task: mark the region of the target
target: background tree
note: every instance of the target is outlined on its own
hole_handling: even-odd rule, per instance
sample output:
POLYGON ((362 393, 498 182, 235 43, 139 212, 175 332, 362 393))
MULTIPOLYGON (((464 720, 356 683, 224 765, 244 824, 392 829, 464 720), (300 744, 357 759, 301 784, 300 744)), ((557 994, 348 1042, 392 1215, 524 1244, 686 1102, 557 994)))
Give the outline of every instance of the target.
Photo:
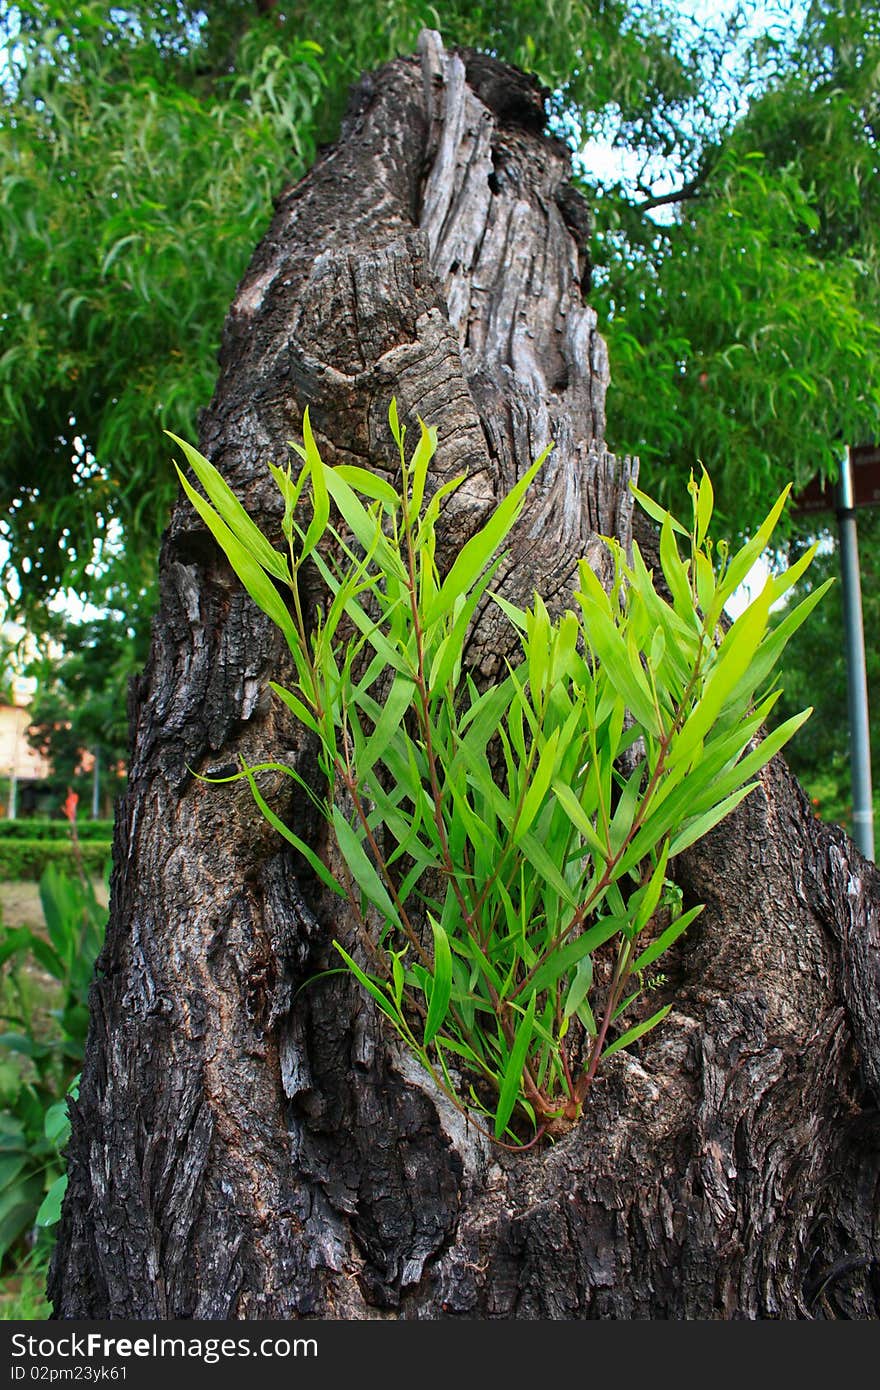
POLYGON ((762 36, 743 58, 764 55, 765 69, 746 106, 718 127, 703 129, 701 145, 668 174, 676 188, 660 206, 675 209, 674 218, 657 224, 658 200, 648 187, 595 191, 600 243, 593 256, 604 267, 595 299, 608 335, 613 372, 609 406, 622 445, 639 453, 647 475, 661 487, 678 486, 699 458, 719 480, 719 501, 734 528, 752 525, 768 491, 788 480, 801 488, 815 473, 836 477, 842 443, 870 443, 880 431, 880 260, 877 235, 880 12, 874 3, 811 3, 795 40, 783 48, 762 36))
MULTIPOLYGON (((113 899, 72 1132, 68 1191, 50 1287, 60 1317, 747 1318, 876 1317, 877 1094, 880 1089, 877 874, 838 828, 820 824, 779 759, 733 816, 675 861, 685 905, 707 904, 670 959, 654 1002, 673 1004, 662 1031, 614 1057, 581 1122, 556 1144, 522 1154, 491 1147, 399 1049, 367 996, 338 972, 302 989, 357 932, 352 914, 260 816, 246 785, 210 786, 195 778, 271 761, 261 788, 315 854, 332 854, 310 802, 280 765, 315 783, 315 747, 308 730, 266 692, 269 675, 288 685, 290 655, 276 628, 246 596, 187 499, 181 499, 163 543, 160 599, 149 660, 135 692, 131 781, 117 824, 113 899)), ((357 88, 337 142, 284 198, 239 287, 227 321, 218 387, 199 442, 265 532, 280 538, 285 518, 265 459, 283 460, 306 404, 324 457, 377 469, 394 457, 387 412, 392 393, 405 423, 426 415, 439 429, 431 485, 465 472, 439 552, 443 568, 546 442, 557 442, 495 582, 515 601, 539 589, 552 608, 567 601, 581 555, 606 579, 610 568, 600 534, 630 538, 629 463, 604 448, 607 360, 594 313, 583 300, 583 209, 571 194, 565 148, 541 134, 544 112, 536 86, 480 53, 451 54, 426 33, 418 59, 397 60, 357 88)), ((463 659, 482 682, 513 653, 503 625, 486 612, 469 635, 463 659)), ((323 590, 303 574, 302 610, 320 619, 323 590)))
MULTIPOLYGON (((38 623, 47 597, 64 585, 89 593, 96 548, 113 552, 117 584, 128 582, 134 606, 145 575, 153 576, 158 542, 173 497, 162 427, 191 436, 212 392, 223 315, 254 244, 269 223, 273 197, 311 163, 317 141, 336 129, 349 84, 364 70, 411 46, 430 8, 417 3, 304 4, 291 11, 232 0, 210 5, 136 3, 122 8, 90 0, 73 5, 25 0, 4 12, 7 69, 0 120, 0 215, 7 271, 0 300, 0 478, 7 507, 4 528, 32 624, 38 623)), ((637 121, 664 101, 664 87, 691 85, 662 25, 626 4, 572 3, 551 21, 545 6, 523 0, 508 7, 451 4, 443 17, 448 37, 498 47, 507 57, 540 61, 547 78, 591 109, 620 101, 637 121)))
POLYGON ((61 803, 68 788, 78 792, 82 816, 88 813, 97 794, 99 816, 111 814, 115 798, 123 790, 129 747, 127 687, 133 671, 143 666, 148 648, 142 629, 129 623, 123 613, 106 608, 96 616, 75 621, 64 615, 54 615, 51 632, 42 645, 41 654, 28 663, 27 673, 38 682, 30 711, 32 722, 28 741, 47 759, 51 768, 49 782, 61 803))

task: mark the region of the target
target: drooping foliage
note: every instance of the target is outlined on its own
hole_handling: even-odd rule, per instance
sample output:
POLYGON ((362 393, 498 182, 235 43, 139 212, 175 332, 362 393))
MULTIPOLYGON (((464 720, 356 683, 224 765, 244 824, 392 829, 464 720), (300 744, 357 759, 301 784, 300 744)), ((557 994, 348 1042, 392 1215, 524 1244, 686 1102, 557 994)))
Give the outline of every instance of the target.
POLYGON ((122 8, 91 0, 72 6, 52 0, 26 0, 4 14, 6 67, 0 115, 0 218, 6 266, 0 298, 0 486, 6 511, 3 529, 34 622, 47 596, 63 586, 92 590, 95 549, 137 590, 145 557, 152 562, 171 498, 162 428, 191 435, 212 391, 222 322, 238 281, 271 215, 273 197, 305 171, 320 140, 334 135, 349 85, 363 71, 412 48, 423 24, 441 25, 446 40, 488 46, 516 62, 537 67, 564 99, 594 110, 621 99, 635 121, 661 103, 664 86, 687 83, 663 33, 626 4, 571 3, 548 9, 530 1, 504 7, 452 4, 441 17, 420 3, 307 4, 285 14, 279 6, 224 0, 215 5, 135 3, 122 8), (120 549, 119 526, 129 544, 120 549))
POLYGON ((872 442, 880 431, 880 261, 878 254, 880 13, 875 2, 810 4, 794 43, 762 41, 766 76, 736 121, 712 134, 679 179, 672 217, 662 221, 651 190, 625 189, 595 199, 600 224, 596 258, 605 268, 596 292, 611 355, 613 378, 608 407, 617 444, 641 455, 644 473, 662 494, 701 459, 717 479, 720 510, 734 528, 750 528, 770 492, 792 480, 796 490, 817 474, 836 477, 843 444, 872 442))

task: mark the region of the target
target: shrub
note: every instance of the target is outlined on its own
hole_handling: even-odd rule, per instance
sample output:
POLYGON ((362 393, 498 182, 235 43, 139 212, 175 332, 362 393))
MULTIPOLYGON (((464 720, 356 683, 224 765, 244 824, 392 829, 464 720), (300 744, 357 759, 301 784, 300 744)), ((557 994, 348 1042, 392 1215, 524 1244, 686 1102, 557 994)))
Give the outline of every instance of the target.
MULTIPOLYGON (((0 845, 9 840, 26 840, 30 841, 47 840, 69 843, 71 839, 71 828, 68 818, 54 820, 44 818, 0 819, 0 845)), ((77 820, 77 830, 80 841, 98 841, 107 842, 112 840, 113 828, 113 820, 77 820)))
POLYGON ((709 831, 758 785, 756 775, 810 713, 796 715, 762 741, 761 727, 778 694, 768 685, 784 645, 825 591, 818 588, 771 633, 769 609, 805 571, 813 552, 768 584, 731 626, 722 621, 723 607, 769 542, 789 490, 782 494, 754 538, 735 554, 708 539, 714 499, 709 476, 691 482, 692 520, 687 528, 637 490, 636 497, 660 526, 660 558, 671 602, 660 597, 636 543, 630 558, 614 538, 605 538, 615 565, 610 593, 582 560, 572 607, 552 618, 539 596, 524 610, 492 591, 502 552, 543 456, 514 487, 441 577, 434 559, 441 506, 462 477, 429 492, 429 468, 437 433, 424 427, 411 460, 392 404, 399 487, 361 467, 323 464, 306 415, 299 473, 269 465, 284 502, 284 554, 261 533, 210 462, 178 440, 208 500, 178 470, 183 487, 255 602, 281 628, 294 661, 294 684, 271 688, 315 738, 323 786, 314 786, 283 762, 246 766, 223 782, 246 778, 259 808, 327 888, 348 901, 359 929, 354 953, 335 942, 340 959, 455 1103, 489 1118, 493 1139, 518 1143, 561 1134, 577 1121, 600 1064, 656 1027, 671 1007, 644 1007, 659 961, 702 909, 685 905, 668 873, 670 860, 709 831), (265 770, 290 776, 330 824, 344 865, 339 876, 267 804, 257 780, 265 770), (497 604, 518 636, 522 657, 495 683, 482 689, 464 664, 465 641, 480 603, 497 604), (329 597, 312 620, 300 604, 300 578, 306 563, 318 571, 329 597))
MULTIPOLYGON (((68 830, 68 842, 58 839, 0 839, 0 880, 39 880, 48 866, 53 865, 73 873, 77 868, 77 851, 70 842, 68 830)), ((110 840, 87 840, 79 845, 79 858, 86 871, 96 876, 100 876, 111 857, 112 847, 110 840)))
POLYGON ((66 1181, 62 1152, 69 1135, 67 1095, 75 1095, 88 1025, 88 994, 107 916, 87 878, 66 875, 57 865, 49 864, 39 882, 47 935, 27 927, 11 928, 0 923, 0 967, 3 973, 3 1031, 0 1035, 0 1262, 34 1228, 49 1229, 57 1222, 66 1181), (35 965, 55 982, 55 1003, 47 1025, 34 1008, 31 985, 35 965))

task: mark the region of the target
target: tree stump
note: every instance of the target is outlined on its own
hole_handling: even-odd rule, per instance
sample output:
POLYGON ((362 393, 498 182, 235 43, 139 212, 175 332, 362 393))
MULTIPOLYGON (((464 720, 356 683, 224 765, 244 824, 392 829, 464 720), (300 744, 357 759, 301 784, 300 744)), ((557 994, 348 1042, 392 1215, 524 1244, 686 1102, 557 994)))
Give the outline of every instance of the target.
MULTIPOLYGON (((404 1053, 371 1002, 343 975, 300 989, 329 959, 332 938, 350 939, 351 922, 261 817, 246 786, 210 787, 193 777, 278 758, 316 776, 311 742, 266 687, 288 671, 279 635, 246 596, 188 503, 179 501, 165 538, 151 656, 131 695, 131 781, 116 822, 110 925, 92 996, 92 1020, 69 1152, 70 1182, 49 1285, 56 1317, 84 1319, 547 1319, 863 1319, 877 1317, 880 1051, 879 876, 840 829, 820 823, 778 756, 737 812, 677 861, 685 898, 708 906, 674 951, 665 988, 674 1008, 660 1029, 609 1062, 576 1128, 558 1143, 516 1155, 487 1142, 404 1053)), ((279 502, 265 464, 285 460, 307 404, 324 457, 381 468, 393 456, 386 412, 393 394, 404 422, 420 415, 439 429, 438 473, 467 472, 446 531, 447 559, 551 438, 556 444, 516 533, 503 581, 512 599, 565 603, 582 554, 604 575, 608 560, 599 533, 631 538, 633 464, 605 450, 606 349, 588 304, 587 215, 562 144, 546 135, 543 93, 532 79, 480 54, 445 51, 436 33, 423 32, 418 57, 395 61, 357 86, 338 140, 284 196, 229 311, 216 396, 202 423, 200 444, 263 526, 280 534, 279 502)), ((278 777, 263 793, 321 853, 331 853, 309 804, 278 777)), ((487 679, 509 653, 510 635, 484 611, 466 658, 487 679)))

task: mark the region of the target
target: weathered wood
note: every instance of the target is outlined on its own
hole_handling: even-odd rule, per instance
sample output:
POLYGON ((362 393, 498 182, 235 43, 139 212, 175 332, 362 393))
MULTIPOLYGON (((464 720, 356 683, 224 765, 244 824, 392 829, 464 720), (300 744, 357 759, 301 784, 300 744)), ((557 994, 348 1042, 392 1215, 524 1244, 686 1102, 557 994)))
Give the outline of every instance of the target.
MULTIPOLYGON (((687 900, 709 904, 672 957, 666 989, 675 1007, 661 1030, 610 1063, 577 1128, 555 1146, 517 1156, 490 1145, 431 1085, 344 976, 298 991, 352 930, 343 909, 295 866, 242 787, 209 787, 192 777, 274 757, 313 769, 315 750, 265 688, 287 669, 278 636, 244 596, 185 501, 174 512, 161 555, 161 599, 148 666, 132 697, 132 776, 116 829, 110 929, 92 999, 92 1022, 70 1149, 70 1184, 50 1286, 57 1316, 68 1318, 876 1318, 880 1302, 878 1255, 878 875, 840 830, 819 824, 779 758, 766 769, 760 790, 677 866, 687 900)), ((326 455, 379 467, 391 454, 386 408, 393 393, 405 420, 420 414, 439 428, 438 474, 468 473, 447 532, 448 556, 550 439, 557 444, 517 533, 504 582, 513 598, 565 599, 579 555, 603 572, 608 560, 596 533, 631 536, 630 464, 605 450, 606 351, 582 292, 588 281, 585 207, 570 187, 566 149, 544 135, 543 95, 531 80, 483 56, 445 52, 436 34, 423 34, 419 58, 397 61, 359 84, 338 142, 282 199, 229 312, 216 397, 201 426, 201 445, 266 526, 281 524, 264 461, 284 459, 307 404, 326 455)), ((505 656, 507 636, 484 612, 467 657, 487 677, 505 656)), ((328 855, 323 831, 279 777, 265 792, 328 855)))

